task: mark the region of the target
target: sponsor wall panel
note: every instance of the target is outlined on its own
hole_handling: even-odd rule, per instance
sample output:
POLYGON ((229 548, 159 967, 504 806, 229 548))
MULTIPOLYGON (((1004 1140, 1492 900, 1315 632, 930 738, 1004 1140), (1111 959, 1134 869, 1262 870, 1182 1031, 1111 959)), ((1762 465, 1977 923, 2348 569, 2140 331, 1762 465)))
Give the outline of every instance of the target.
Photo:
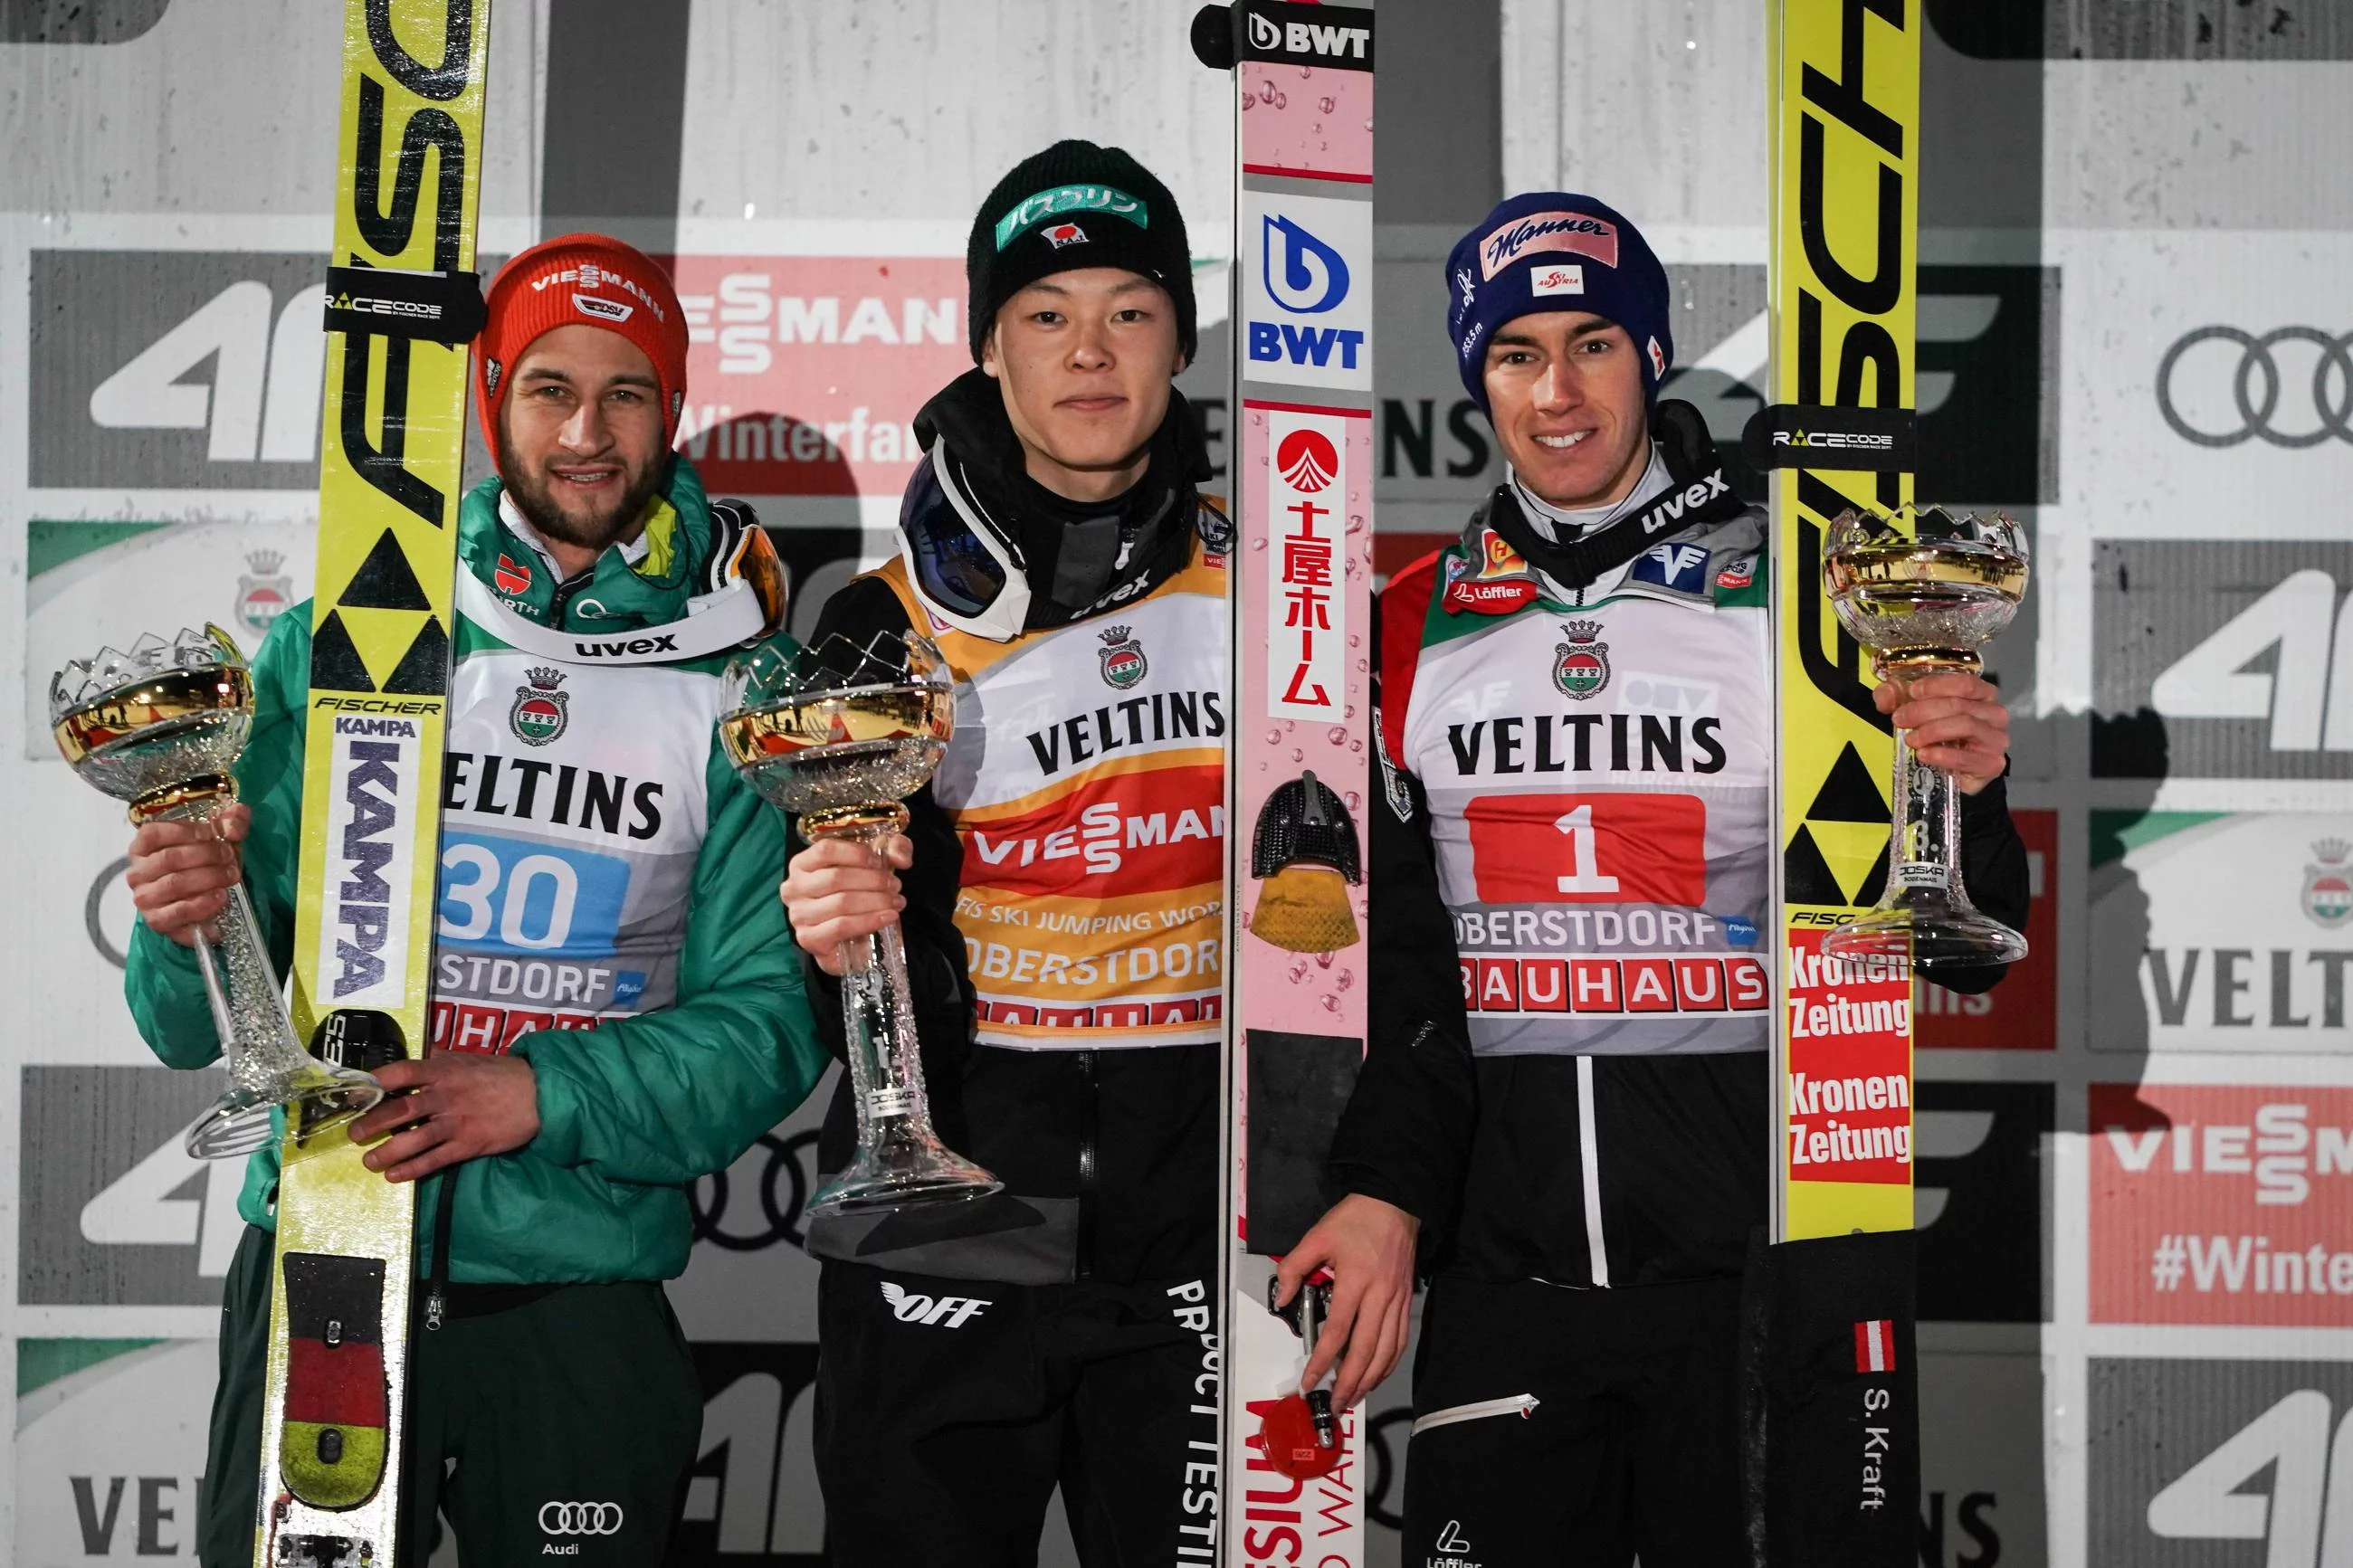
POLYGON ((2353 779, 2353 640, 2338 650, 2348 590, 2353 590, 2353 540, 2103 540, 2094 545, 2094 714, 2090 761, 2094 776, 2104 778, 2353 779))
POLYGON ((1915 1085, 1915 1225, 1919 1234, 1918 1315, 1924 1321, 2031 1323, 2045 1317, 2044 1269, 2046 1203, 2043 1155, 2054 1126, 2054 1093, 2048 1083, 1923 1081, 1915 1085))
POLYGON ((1982 1049, 2051 1051, 2058 1045, 2057 1003, 2060 952, 2059 816, 2055 811, 2016 808, 2011 816, 2027 852, 2031 903, 2023 930, 2030 951, 1992 992, 1965 996, 1919 976, 1915 984, 1916 1041, 1921 1049, 1982 1049))
POLYGON ((198 1162, 181 1149, 181 1131, 227 1086, 225 1073, 177 1072, 158 1067, 31 1067, 20 1069, 21 1138, 19 1172, 18 1300, 26 1305, 165 1304, 208 1307, 219 1304, 222 1284, 245 1223, 235 1211, 245 1172, 243 1161, 198 1162))
POLYGON ((2045 1487, 2040 1444, 2044 1383, 2041 1360, 2035 1355, 1923 1352, 1918 1372, 1923 1412, 1920 1568, 2043 1568, 2047 1556, 2045 1487))
POLYGON ((2094 1358, 2089 1367, 2087 1563, 2093 1568, 2260 1568, 2331 1562, 2347 1549, 2342 1510, 2326 1507, 2340 1462, 2353 1462, 2353 1443, 2338 1440, 2353 1405, 2353 1364, 2340 1362, 2094 1358))
POLYGON ((2353 1089, 2283 1086, 2260 1088, 2104 1083, 2090 1086, 2092 1319, 2103 1322, 2353 1327, 2353 1256, 2344 1221, 2353 1193, 2353 1089))
POLYGON ((16 1342, 15 1562, 53 1568, 70 1564, 196 1561, 198 1496, 206 1465, 206 1426, 218 1367, 216 1344, 210 1339, 26 1338, 16 1342))
POLYGON ((2109 1052, 2339 1053, 2348 1049, 2347 971, 2353 951, 2343 929, 2353 921, 2353 814, 2260 814, 2174 811, 2094 811, 2090 816, 2088 986, 2102 1003, 2090 1010, 2090 1046, 2109 1052))
MULTIPOLYGON (((2071 291, 2058 381, 2065 495, 2095 536, 2179 539, 2343 539, 2343 499, 2353 483, 2353 428, 2348 426, 2344 279, 2353 268, 2353 233, 2295 232, 2291 205, 2282 201, 2283 233, 2258 226, 2151 237, 2057 229, 2045 237, 2045 254, 2073 276, 2098 277, 2100 287, 2071 291)), ((2254 74, 2280 82, 2298 69, 2270 68, 2254 74)))

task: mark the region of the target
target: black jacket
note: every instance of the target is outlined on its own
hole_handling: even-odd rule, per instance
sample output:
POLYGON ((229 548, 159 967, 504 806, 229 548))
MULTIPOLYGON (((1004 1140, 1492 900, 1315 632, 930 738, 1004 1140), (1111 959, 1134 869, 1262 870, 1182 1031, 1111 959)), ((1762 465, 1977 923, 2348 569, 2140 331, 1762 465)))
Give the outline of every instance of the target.
MULTIPOLYGON (((1369 1050, 1328 1163, 1331 1186, 1391 1202, 1422 1221, 1420 1270, 1503 1282, 1535 1279, 1577 1287, 1597 1283, 1587 1225, 1588 1144, 1606 1243, 1607 1284, 1618 1286, 1740 1274, 1750 1229, 1767 1220, 1770 1161, 1769 1053, 1757 1050, 1715 1055, 1473 1057, 1469 1047, 1452 922, 1442 899, 1429 832, 1430 812, 1417 781, 1401 771, 1395 777, 1412 803, 1408 819, 1385 804, 1369 809, 1369 1050), (1590 1117, 1580 1102, 1580 1071, 1591 1084, 1590 1117)), ((2028 866, 2000 780, 1961 804, 1964 883, 1981 910, 2016 929, 2023 925, 2029 895, 2028 866)), ((1998 968, 1938 973, 1938 984, 1968 994, 1989 990, 2001 976, 1998 968)))

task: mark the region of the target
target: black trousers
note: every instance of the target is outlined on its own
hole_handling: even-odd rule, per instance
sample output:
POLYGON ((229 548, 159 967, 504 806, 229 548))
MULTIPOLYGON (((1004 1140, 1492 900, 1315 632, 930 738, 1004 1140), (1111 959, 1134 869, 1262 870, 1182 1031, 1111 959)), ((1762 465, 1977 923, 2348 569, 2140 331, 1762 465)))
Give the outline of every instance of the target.
POLYGON ((1073 1540, 1085 1568, 1158 1568, 1210 1562, 1217 1531, 1217 1368, 1211 1277, 1122 1287, 1091 1282, 1029 1287, 914 1275, 828 1260, 821 1275, 816 1446, 832 1560, 842 1564, 955 1563, 958 1568, 1026 1568, 1036 1563, 1045 1510, 1059 1483, 1073 1540))
POLYGON ((1406 1469, 1404 1560, 1447 1568, 1623 1568, 1638 1556, 1642 1568, 1727 1568, 1745 1562, 1738 1453, 1739 1279, 1606 1289, 1567 1289, 1528 1280, 1504 1285, 1440 1278, 1429 1289, 1414 1374, 1415 1425, 1406 1469))
MULTIPOLYGON (((662 1560, 685 1468, 693 1462, 703 1414, 699 1384, 682 1333, 657 1282, 564 1286, 509 1310, 446 1318, 439 1331, 412 1330, 398 1555, 404 1564, 425 1564, 439 1534, 436 1510, 448 1514, 465 1568, 506 1568, 552 1556, 565 1563, 651 1568, 662 1560), (558 1504, 613 1504, 589 1534, 558 1504)), ((226 1283, 220 1376, 212 1415, 197 1544, 204 1568, 249 1568, 254 1559, 274 1238, 251 1226, 241 1240, 226 1283)))

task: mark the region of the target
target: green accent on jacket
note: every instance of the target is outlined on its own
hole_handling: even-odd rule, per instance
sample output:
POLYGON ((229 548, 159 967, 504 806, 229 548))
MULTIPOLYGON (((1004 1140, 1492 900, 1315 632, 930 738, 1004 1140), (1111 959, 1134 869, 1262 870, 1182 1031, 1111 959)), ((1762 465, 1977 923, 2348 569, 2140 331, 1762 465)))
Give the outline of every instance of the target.
MULTIPOLYGON (((801 965, 775 889, 786 858, 785 823, 728 766, 714 736, 705 770, 709 826, 698 855, 675 1006, 582 1030, 528 1034, 512 1050, 534 1068, 541 1127, 533 1141, 509 1153, 469 1162, 456 1196, 449 1276, 458 1282, 508 1284, 669 1279, 684 1270, 691 1240, 688 1184, 728 1165, 806 1098, 828 1065, 803 989, 801 965)), ((253 821, 244 849, 245 883, 278 971, 290 965, 304 761, 311 616, 308 602, 276 619, 253 660, 258 712, 236 773, 253 821)), ((564 630, 613 633, 680 619, 712 531, 701 482, 681 457, 666 492, 681 533, 661 574, 643 576, 611 549, 598 558, 586 599, 602 604, 604 617, 565 616, 564 630)), ((168 1066, 194 1068, 214 1062, 220 1051, 193 953, 138 925, 133 931, 124 988, 141 1034, 168 1066)), ((462 499, 459 525, 460 566, 488 582, 500 552, 530 564, 544 616, 554 591, 546 563, 498 519, 499 480, 490 479, 462 499)), ((271 1229, 280 1152, 274 1143, 251 1157, 238 1207, 248 1222, 271 1229)), ((427 1267, 440 1175, 421 1184, 417 1256, 420 1274, 427 1267)), ((503 644, 461 618, 457 656, 503 644)), ((724 660, 714 657, 680 666, 716 675, 724 660)))

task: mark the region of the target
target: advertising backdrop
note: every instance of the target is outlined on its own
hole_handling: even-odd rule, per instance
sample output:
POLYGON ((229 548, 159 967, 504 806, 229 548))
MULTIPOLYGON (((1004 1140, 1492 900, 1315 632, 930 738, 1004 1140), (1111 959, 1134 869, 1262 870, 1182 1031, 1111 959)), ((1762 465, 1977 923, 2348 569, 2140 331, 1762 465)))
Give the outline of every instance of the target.
MULTIPOLYGON (((1918 346, 1922 497, 2021 516, 2037 552, 2029 603, 1989 661, 2013 714, 2011 797, 2033 869, 2032 955, 1989 998, 1920 990, 1915 1217, 1921 1231, 1924 1568, 2353 1563, 2353 189, 2338 164, 2353 128, 2353 23, 2327 5, 1979 5, 1926 0, 1918 346)), ((130 916, 121 812, 68 773, 47 733, 49 673, 107 642, 214 621, 249 644, 311 588, 338 10, 289 0, 93 0, 0 10, 0 656, 19 696, 0 702, 0 791, 12 831, 0 930, 0 1346, 16 1359, 16 1420, 0 1425, 0 1557, 30 1565, 194 1560, 190 1549, 237 1171, 187 1160, 176 1133, 218 1083, 155 1066, 120 1001, 130 916)), ((1220 470, 1229 460, 1230 87, 1186 47, 1191 0, 499 0, 480 226, 485 268, 545 235, 597 226, 672 261, 692 337, 682 443, 716 492, 750 499, 797 574, 796 626, 888 543, 922 402, 970 363, 962 255, 973 207, 1007 165, 1062 134, 1124 144, 1155 166, 1190 218, 1203 353, 1182 379, 1220 470)), ((1577 0, 1382 0, 1381 134, 1367 326, 1382 345, 1369 424, 1348 450, 1368 471, 1384 573, 1452 533, 1501 468, 1447 352, 1439 260, 1505 188, 1589 190, 1640 222, 1670 268, 1679 360, 1668 384, 1729 443, 1765 388, 1764 15, 1759 0, 1654 6, 1577 0)), ((674 1562, 752 1568, 825 1560, 812 1448, 816 1267, 800 1250, 820 1093, 694 1196, 698 1245, 670 1295, 694 1348, 706 1415, 674 1562)), ((1419 1565, 1440 1548, 1397 1536, 1409 1411, 1400 1374, 1366 1415, 1370 1562, 1419 1565)), ((1072 1561, 1053 1515, 1045 1562, 1072 1561)))

